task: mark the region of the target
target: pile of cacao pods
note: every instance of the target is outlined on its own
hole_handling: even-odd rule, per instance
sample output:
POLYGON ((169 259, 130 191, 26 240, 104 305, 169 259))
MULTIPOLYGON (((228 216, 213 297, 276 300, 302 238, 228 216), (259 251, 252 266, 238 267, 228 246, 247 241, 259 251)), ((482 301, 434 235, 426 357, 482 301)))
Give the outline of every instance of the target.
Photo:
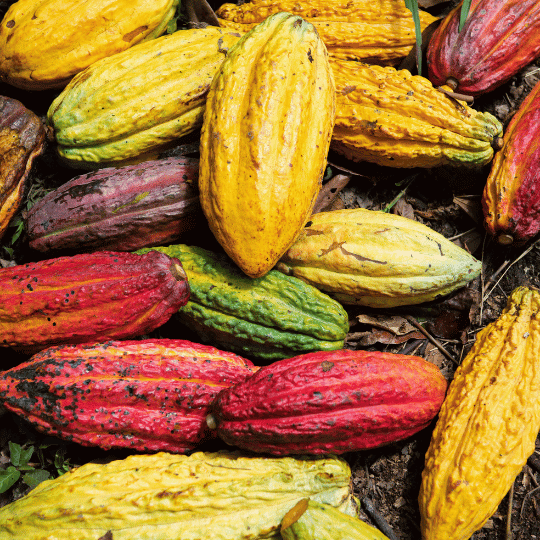
POLYGON ((442 18, 420 9, 419 25, 428 37, 426 77, 400 67, 415 45, 415 19, 403 0, 331 0, 323 3, 264 0, 220 5, 206 23, 175 29, 178 1, 78 0, 17 0, 10 3, 0 28, 0 148, 0 236, 5 242, 12 219, 22 216, 28 260, 0 268, 0 345, 19 354, 16 364, 0 366, 0 406, 45 434, 86 446, 133 452, 125 460, 79 466, 0 509, 0 538, 8 540, 132 539, 177 540, 206 537, 227 540, 274 538, 314 540, 320 536, 388 540, 384 534, 360 519, 348 462, 339 455, 382 447, 431 429, 418 500, 422 540, 467 540, 492 516, 534 448, 540 425, 540 376, 534 362, 540 354, 540 291, 524 284, 515 288, 500 316, 477 334, 472 347, 448 382, 437 366, 419 356, 347 346, 351 309, 392 309, 440 301, 470 284, 482 272, 482 261, 432 228, 397 214, 355 207, 318 210, 330 151, 346 159, 350 166, 366 163, 389 169, 443 167, 489 169, 482 198, 485 231, 501 249, 533 241, 540 229, 540 148, 537 143, 540 85, 535 85, 507 126, 468 99, 492 92, 540 55, 540 1, 473 1, 463 28, 459 28, 461 3, 442 18), (35 167, 46 156, 70 176, 28 206, 35 167), (43 117, 31 109, 37 95, 51 97, 43 117), (197 143, 195 152, 174 153, 188 136, 197 143), (232 448, 211 453, 200 449, 213 440, 232 448), (186 329, 194 339, 178 339, 171 331, 186 329))

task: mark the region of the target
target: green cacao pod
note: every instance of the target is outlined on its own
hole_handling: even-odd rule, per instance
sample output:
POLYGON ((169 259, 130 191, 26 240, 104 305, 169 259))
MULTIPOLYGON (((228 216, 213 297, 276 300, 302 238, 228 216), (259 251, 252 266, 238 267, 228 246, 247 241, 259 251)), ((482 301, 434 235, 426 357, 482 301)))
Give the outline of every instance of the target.
POLYGON ((404 439, 428 426, 437 413, 444 399, 447 383, 436 366, 419 357, 375 351, 344 350, 320 351, 277 361, 262 367, 253 376, 220 392, 211 407, 208 423, 226 443, 248 450, 276 455, 299 454, 336 454, 373 448, 404 439))
MULTIPOLYGON (((181 260, 190 284, 190 300, 176 313, 176 318, 183 324, 196 332, 200 340, 251 358, 273 360, 315 350, 332 350, 342 348, 348 329, 348 315, 340 304, 315 288, 298 279, 273 270, 260 278, 249 278, 224 254, 219 254, 202 248, 178 244, 153 248, 181 260)), ((139 250, 143 254, 149 250, 139 250)))
POLYGON ((314 214, 296 241, 284 255, 276 268, 301 279, 324 291, 344 304, 356 304, 380 308, 385 308, 427 302, 448 294, 463 286, 480 274, 482 264, 466 251, 427 226, 408 218, 383 212, 356 208, 339 210, 314 214))

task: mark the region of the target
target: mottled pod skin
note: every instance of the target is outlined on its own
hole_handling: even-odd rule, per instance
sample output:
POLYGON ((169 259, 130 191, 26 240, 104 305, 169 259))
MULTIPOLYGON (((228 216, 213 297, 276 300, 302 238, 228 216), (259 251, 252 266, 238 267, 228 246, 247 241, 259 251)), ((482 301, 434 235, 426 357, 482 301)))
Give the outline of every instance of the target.
POLYGON ((70 471, 55 479, 42 482, 27 495, 0 509, 0 537, 4 540, 102 540, 110 537, 114 540, 196 540, 203 538, 215 540, 234 540, 279 539, 279 528, 284 515, 301 499, 306 497, 350 511, 350 490, 351 472, 347 462, 337 457, 324 457, 319 459, 255 457, 236 452, 196 452, 189 456, 161 452, 156 454, 134 455, 105 464, 86 464, 70 471))
POLYGON ((448 96, 433 86, 427 78, 415 75, 404 69, 398 70, 389 66, 375 66, 332 58, 331 63, 336 85, 336 120, 332 138, 331 148, 351 160, 372 162, 382 166, 406 168, 419 167, 427 168, 448 165, 478 167, 489 163, 502 133, 502 125, 496 117, 487 112, 481 112, 448 96))
POLYGON ((379 308, 386 308, 428 302, 448 294, 465 285, 480 274, 482 263, 467 252, 426 225, 399 215, 357 208, 315 213, 295 242, 282 258, 276 268, 301 279, 325 292, 343 304, 355 304, 379 308))
POLYGON ((146 42, 96 62, 75 77, 52 103, 47 114, 47 120, 54 130, 60 157, 70 166, 81 168, 93 168, 138 159, 145 155, 155 156, 161 149, 176 142, 179 137, 201 127, 208 90, 214 75, 226 56, 228 48, 239 39, 239 35, 209 26, 205 28, 184 30, 146 42))
POLYGON ((496 153, 484 188, 482 200, 485 228, 501 245, 521 244, 533 238, 540 230, 540 146, 538 142, 540 134, 540 83, 537 83, 512 118, 505 132, 502 149, 496 153))
POLYGON ((213 234, 227 253, 248 276, 255 278, 267 273, 293 241, 309 216, 322 182, 334 119, 334 86, 325 47, 313 26, 300 17, 282 11, 269 17, 246 34, 232 47, 212 83, 208 96, 201 135, 199 187, 201 204, 213 234))
POLYGON ((207 427, 205 419, 211 403, 220 390, 243 380, 257 370, 252 363, 234 354, 221 351, 213 347, 181 340, 157 339, 130 340, 76 345, 62 345, 48 348, 36 354, 28 361, 0 374, 0 400, 5 408, 21 416, 45 434, 55 436, 87 446, 97 446, 104 449, 121 448, 147 452, 160 450, 180 453, 192 450, 214 434, 207 427))
POLYGON ((123 51, 142 41, 153 39, 164 33, 168 23, 174 16, 178 0, 135 0, 129 3, 122 0, 18 0, 10 6, 0 25, 0 80, 22 89, 39 90, 64 87, 74 75, 98 60, 123 51))
POLYGON ((0 269, 0 346, 23 348, 34 353, 51 345, 106 341, 110 339, 131 338, 151 331, 165 323, 189 299, 189 285, 180 261, 157 251, 143 255, 108 251, 97 252, 60 257, 0 269))
POLYGON ((75 177, 48 194, 35 204, 26 215, 26 225, 30 248, 43 252, 54 250, 91 251, 96 250, 130 251, 145 247, 170 243, 203 221, 204 217, 200 208, 197 183, 198 173, 198 160, 189 158, 166 158, 118 168, 106 168, 75 177))
POLYGON ((461 3, 454 8, 444 19, 431 38, 427 50, 427 60, 428 76, 434 85, 450 84, 459 93, 477 96, 490 92, 507 81, 515 74, 540 55, 540 0, 472 0, 464 27, 459 31, 461 3))
POLYGON ((214 401, 208 420, 210 427, 217 429, 218 436, 228 443, 247 450, 276 455, 299 454, 336 454, 373 448, 404 439, 428 426, 437 413, 444 399, 447 383, 436 366, 419 357, 375 351, 344 350, 310 353, 278 361, 263 367, 246 380, 222 391, 214 401))
POLYGON ((473 347, 457 369, 440 412, 426 457, 419 497, 422 536, 423 540, 467 540, 484 524, 495 511, 534 450, 540 424, 540 374, 538 362, 540 355, 540 294, 538 290, 518 286, 512 293, 500 317, 478 333, 473 347))

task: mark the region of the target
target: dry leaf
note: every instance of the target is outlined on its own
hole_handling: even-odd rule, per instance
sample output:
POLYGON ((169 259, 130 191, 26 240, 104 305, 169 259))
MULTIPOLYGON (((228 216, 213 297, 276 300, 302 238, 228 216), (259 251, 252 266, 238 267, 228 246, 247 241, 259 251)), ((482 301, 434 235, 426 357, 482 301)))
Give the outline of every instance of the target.
POLYGON ((412 205, 406 202, 405 199, 401 198, 397 202, 392 209, 392 213, 411 219, 415 219, 414 209, 412 205))
POLYGON ((332 204, 341 190, 347 185, 350 180, 350 176, 338 174, 333 177, 321 187, 312 212, 313 214, 327 210, 332 204))
POLYGON ((480 198, 462 197, 457 196, 452 200, 456 204, 475 221, 475 223, 482 224, 484 218, 480 198))

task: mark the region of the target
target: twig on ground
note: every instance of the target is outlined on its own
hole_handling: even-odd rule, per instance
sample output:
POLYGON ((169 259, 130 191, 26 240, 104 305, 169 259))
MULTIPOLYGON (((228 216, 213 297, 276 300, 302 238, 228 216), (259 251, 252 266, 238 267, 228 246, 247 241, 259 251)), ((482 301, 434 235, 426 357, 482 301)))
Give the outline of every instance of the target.
POLYGON ((405 315, 406 320, 411 324, 417 328, 420 332, 426 336, 428 340, 438 348, 444 356, 457 365, 458 365, 457 360, 453 358, 453 356, 445 349, 443 345, 418 323, 413 317, 409 315, 405 315))
POLYGON ((513 504, 514 486, 513 482, 509 492, 508 503, 508 507, 506 519, 506 523, 505 540, 512 540, 512 533, 511 529, 512 521, 512 508, 513 504))
POLYGON ((374 505, 372 501, 366 497, 361 500, 363 508, 366 512, 373 520, 377 525, 378 528, 387 536, 389 540, 400 540, 396 535, 390 526, 381 513, 376 510, 374 505))

